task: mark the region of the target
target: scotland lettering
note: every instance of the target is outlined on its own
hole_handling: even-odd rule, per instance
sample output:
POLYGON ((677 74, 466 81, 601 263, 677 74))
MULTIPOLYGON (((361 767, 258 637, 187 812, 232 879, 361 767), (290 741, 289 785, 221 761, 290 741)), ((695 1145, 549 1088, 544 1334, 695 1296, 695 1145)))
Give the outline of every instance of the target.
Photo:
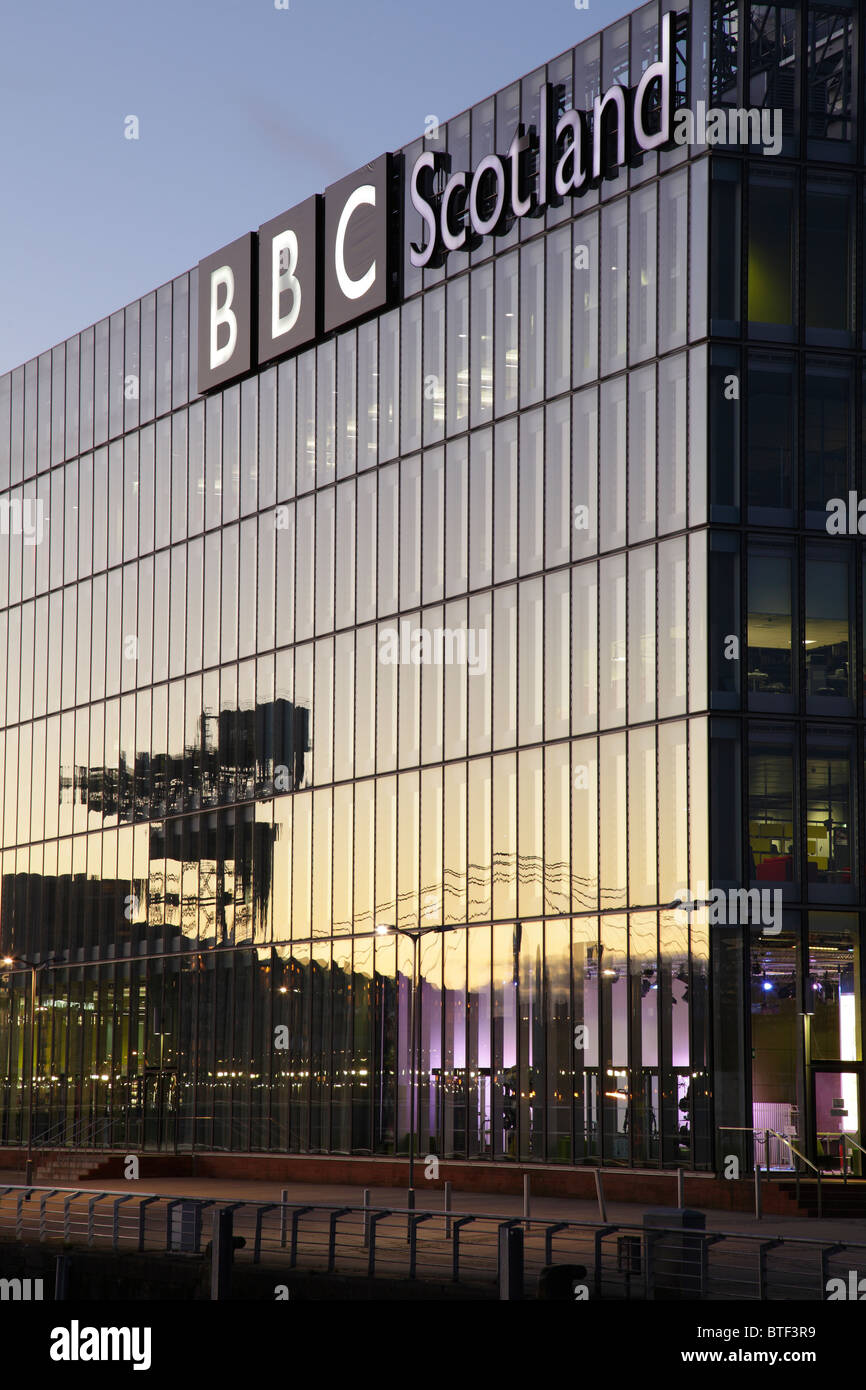
POLYGON ((675 16, 669 11, 662 19, 659 62, 648 66, 634 90, 615 83, 593 102, 592 113, 569 108, 553 124, 554 88, 546 83, 540 91, 538 125, 528 130, 518 124, 506 156, 491 154, 481 159, 474 171, 450 172, 448 155, 427 150, 418 157, 410 174, 410 198, 426 227, 426 243, 410 247, 410 261, 416 267, 441 264, 448 252, 478 244, 485 236, 501 234, 511 219, 541 214, 549 203, 558 204, 611 176, 634 157, 671 143, 675 96, 671 70, 675 16), (531 154, 537 155, 534 179, 527 180, 526 173, 531 154), (657 119, 651 112, 650 100, 654 86, 658 85, 657 119), (439 198, 433 191, 437 180, 449 175, 439 198), (609 156, 615 134, 615 157, 609 156))

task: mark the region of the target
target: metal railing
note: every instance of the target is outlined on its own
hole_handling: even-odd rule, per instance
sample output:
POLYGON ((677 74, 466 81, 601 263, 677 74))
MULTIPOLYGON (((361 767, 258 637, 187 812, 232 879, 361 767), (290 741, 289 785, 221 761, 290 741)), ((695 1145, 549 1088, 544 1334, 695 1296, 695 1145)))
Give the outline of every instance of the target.
MULTIPOLYGON (((794 1161, 792 1167, 795 1183, 796 1199, 799 1205, 800 1195, 800 1176, 799 1161, 816 1174, 818 1218, 822 1217, 822 1170, 814 1164, 792 1144, 789 1138, 768 1127, 760 1129, 746 1127, 718 1126, 718 1132, 748 1133, 754 1136, 756 1147, 759 1143, 764 1145, 765 1166, 766 1180, 770 1180, 770 1141, 771 1137, 789 1149, 794 1161)), ((760 1166, 756 1152, 755 1157, 755 1215, 759 1220, 762 1216, 762 1210, 760 1186, 760 1166)))
MULTIPOLYGON (((834 1139, 840 1141, 842 1162, 840 1172, 845 1186, 849 1175, 847 1145, 851 1144, 861 1155, 866 1155, 866 1149, 848 1133, 835 1131, 836 1132, 817 1132, 817 1138, 822 1139, 834 1139)), ((850 1175, 857 1176, 853 1171, 853 1167, 850 1175)), ((828 1175, 833 1177, 832 1170, 828 1175)))
POLYGON ((38 1136, 37 1143, 38 1152, 44 1158, 48 1152, 69 1148, 71 1151, 93 1149, 105 1147, 98 1140, 105 1137, 106 1131, 110 1131, 112 1124, 112 1117, 102 1116, 85 1125, 80 1118, 73 1120, 63 1120, 38 1136))
POLYGON ((74 1246, 133 1252, 160 1251, 202 1255, 212 1212, 232 1208, 235 1238, 243 1243, 234 1253, 235 1265, 266 1265, 280 1278, 287 1271, 349 1277, 405 1279, 469 1288, 496 1298, 501 1230, 520 1229, 524 1251, 524 1296, 534 1297, 543 1269, 556 1263, 585 1268, 586 1296, 609 1299, 653 1299, 671 1291, 699 1300, 826 1300, 830 1278, 866 1277, 866 1244, 682 1227, 645 1227, 637 1223, 568 1221, 453 1210, 244 1201, 233 1202, 182 1196, 19 1186, 0 1187, 0 1227, 20 1241, 64 1245, 74 1261, 74 1246))

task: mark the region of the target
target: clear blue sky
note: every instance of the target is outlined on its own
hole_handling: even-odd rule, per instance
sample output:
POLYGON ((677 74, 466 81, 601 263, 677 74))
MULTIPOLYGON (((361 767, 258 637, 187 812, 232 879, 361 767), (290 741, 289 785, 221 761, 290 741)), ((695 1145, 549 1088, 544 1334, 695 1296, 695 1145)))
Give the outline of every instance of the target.
POLYGON ((27 4, 17 0, 0 17, 0 139, 3 193, 0 213, 0 373, 23 362, 197 263, 199 259, 381 153, 422 135, 427 114, 445 120, 635 8, 626 0, 589 0, 589 9, 575 10, 574 0, 438 0, 428 5, 391 0, 290 0, 290 10, 276 10, 273 0, 55 0, 27 4), (139 117, 140 140, 124 139, 124 117, 139 117))

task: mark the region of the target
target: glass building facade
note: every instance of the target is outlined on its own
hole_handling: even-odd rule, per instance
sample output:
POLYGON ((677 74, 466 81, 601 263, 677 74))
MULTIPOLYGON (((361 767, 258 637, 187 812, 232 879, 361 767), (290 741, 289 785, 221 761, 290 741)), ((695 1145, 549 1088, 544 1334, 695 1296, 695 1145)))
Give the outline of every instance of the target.
MULTIPOLYGON (((400 302, 205 397, 196 396, 198 272, 186 274, 0 379, 0 705, 2 841, 0 1008, 0 1145, 36 1143, 135 1149, 384 1155, 418 1151, 450 1158, 716 1169, 725 1153, 753 1156, 739 1129, 789 1126, 810 1153, 832 1162, 840 1115, 858 1139, 863 834, 866 564, 857 530, 829 533, 826 504, 862 488, 865 324, 863 18, 854 6, 695 1, 676 24, 676 104, 781 111, 782 151, 687 144, 644 155, 585 193, 421 271, 408 254, 424 233, 406 188, 400 302), (779 891, 784 909, 778 932, 675 907, 710 887, 779 891), (389 633, 419 651, 420 632, 463 631, 478 660, 382 660, 389 633), (410 1107, 412 993, 418 1010, 415 1112, 410 1107)), ((401 151, 405 171, 429 147, 467 169, 537 121, 542 84, 582 111, 615 81, 632 87, 657 56, 662 4, 651 3, 401 151)))

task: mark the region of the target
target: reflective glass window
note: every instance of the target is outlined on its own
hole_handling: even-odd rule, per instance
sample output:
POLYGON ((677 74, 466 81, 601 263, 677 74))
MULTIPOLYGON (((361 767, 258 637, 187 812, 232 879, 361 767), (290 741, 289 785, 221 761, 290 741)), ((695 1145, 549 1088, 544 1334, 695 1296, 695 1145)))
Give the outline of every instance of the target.
POLYGON ((754 546, 749 557, 748 588, 749 602, 747 640, 747 667, 749 692, 755 694, 792 695, 792 658, 793 635, 792 622, 792 560, 789 552, 754 546))
POLYGON ((763 167, 750 170, 749 181, 748 303, 748 317, 754 332, 764 336, 790 336, 794 322, 795 308, 796 205, 794 175, 766 172, 763 167))

